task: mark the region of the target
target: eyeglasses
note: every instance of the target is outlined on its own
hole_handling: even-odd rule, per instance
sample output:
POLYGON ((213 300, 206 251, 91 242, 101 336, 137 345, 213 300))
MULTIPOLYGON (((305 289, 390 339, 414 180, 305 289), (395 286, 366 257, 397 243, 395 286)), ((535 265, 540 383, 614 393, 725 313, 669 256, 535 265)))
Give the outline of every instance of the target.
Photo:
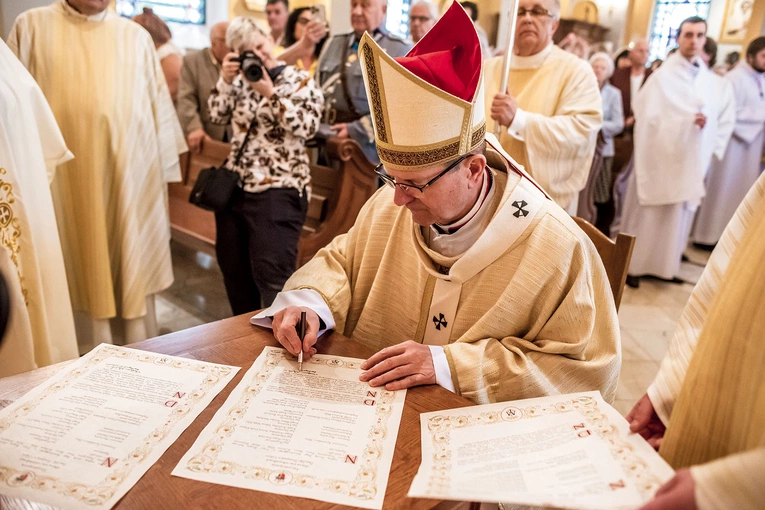
POLYGON ((427 23, 427 22, 431 21, 431 18, 426 16, 410 16, 410 21, 413 22, 427 23))
POLYGON ((385 184, 393 188, 399 187, 405 193, 415 196, 422 194, 426 188, 432 185, 442 177, 458 166, 463 160, 470 155, 467 154, 460 157, 450 165, 443 171, 426 183, 422 185, 400 183, 396 182, 394 178, 387 174, 384 169, 383 163, 381 163, 375 167, 374 171, 382 180, 385 184))
POLYGON ((555 18, 556 16, 546 9, 536 5, 533 9, 519 8, 517 12, 519 18, 523 18, 526 14, 530 14, 533 17, 537 18, 546 17, 555 18))

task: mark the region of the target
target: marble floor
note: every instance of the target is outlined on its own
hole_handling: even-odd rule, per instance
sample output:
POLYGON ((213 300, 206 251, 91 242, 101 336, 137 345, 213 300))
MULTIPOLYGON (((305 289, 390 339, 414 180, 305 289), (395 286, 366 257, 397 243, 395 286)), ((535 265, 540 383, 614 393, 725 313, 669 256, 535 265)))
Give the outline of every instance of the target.
MULTIPOLYGON (((619 312, 623 354, 623 362, 619 384, 614 405, 623 414, 628 413, 635 401, 641 397, 655 376, 684 307, 709 258, 709 253, 689 247, 686 254, 690 261, 682 263, 680 276, 688 283, 676 284, 643 278, 638 289, 626 288, 619 312)), ((231 316, 220 271, 214 257, 204 253, 194 251, 173 241, 171 246, 175 276, 175 282, 170 288, 158 295, 156 305, 160 334, 166 334, 231 316)))

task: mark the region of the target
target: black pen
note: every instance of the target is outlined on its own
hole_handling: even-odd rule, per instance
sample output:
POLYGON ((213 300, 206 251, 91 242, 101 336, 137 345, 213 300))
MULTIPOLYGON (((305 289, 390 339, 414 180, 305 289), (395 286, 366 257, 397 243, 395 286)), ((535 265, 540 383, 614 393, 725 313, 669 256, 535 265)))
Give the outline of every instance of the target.
POLYGON ((301 345, 301 349, 298 357, 298 361, 299 371, 302 371, 303 353, 303 343, 306 331, 306 311, 301 311, 300 321, 298 325, 299 337, 301 345))

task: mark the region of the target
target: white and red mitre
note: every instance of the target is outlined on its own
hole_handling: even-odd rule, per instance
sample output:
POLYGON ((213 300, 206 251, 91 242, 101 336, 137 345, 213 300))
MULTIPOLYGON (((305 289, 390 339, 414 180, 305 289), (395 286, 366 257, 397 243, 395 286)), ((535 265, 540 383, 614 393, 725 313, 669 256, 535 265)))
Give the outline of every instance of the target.
POLYGON ((402 170, 416 170, 452 161, 478 147, 484 140, 486 128, 483 84, 481 47, 474 25, 464 9, 455 1, 427 34, 404 57, 392 58, 366 32, 361 40, 358 51, 375 131, 378 155, 386 167, 402 170))

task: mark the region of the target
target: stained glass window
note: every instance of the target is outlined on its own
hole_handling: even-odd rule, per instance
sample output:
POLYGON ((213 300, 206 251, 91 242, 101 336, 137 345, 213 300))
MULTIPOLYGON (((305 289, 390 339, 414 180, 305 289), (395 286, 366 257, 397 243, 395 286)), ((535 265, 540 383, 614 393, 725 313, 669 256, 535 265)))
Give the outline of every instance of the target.
POLYGON ((206 21, 205 0, 116 0, 116 10, 122 16, 131 18, 136 15, 141 13, 144 7, 151 8, 156 15, 165 21, 189 24, 204 25, 206 21))
POLYGON ((409 34, 409 9, 411 4, 411 0, 388 0, 387 5, 387 9, 385 29, 392 34, 402 38, 407 38, 409 34))
POLYGON ((676 46, 677 31, 681 22, 689 17, 696 16, 707 19, 710 7, 710 0, 657 0, 650 40, 650 52, 649 59, 652 61, 658 58, 662 59, 666 58, 667 52, 676 46))

